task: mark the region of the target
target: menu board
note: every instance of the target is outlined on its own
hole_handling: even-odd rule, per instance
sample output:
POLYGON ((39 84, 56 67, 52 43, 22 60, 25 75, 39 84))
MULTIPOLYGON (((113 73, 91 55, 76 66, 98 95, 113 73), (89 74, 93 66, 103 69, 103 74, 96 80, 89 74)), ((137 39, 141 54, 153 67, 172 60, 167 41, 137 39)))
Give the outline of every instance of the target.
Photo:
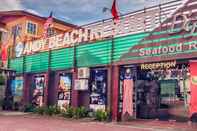
POLYGON ((65 108, 70 105, 71 95, 71 84, 72 86, 71 79, 71 75, 67 74, 60 74, 59 79, 58 94, 58 106, 61 108, 65 108))

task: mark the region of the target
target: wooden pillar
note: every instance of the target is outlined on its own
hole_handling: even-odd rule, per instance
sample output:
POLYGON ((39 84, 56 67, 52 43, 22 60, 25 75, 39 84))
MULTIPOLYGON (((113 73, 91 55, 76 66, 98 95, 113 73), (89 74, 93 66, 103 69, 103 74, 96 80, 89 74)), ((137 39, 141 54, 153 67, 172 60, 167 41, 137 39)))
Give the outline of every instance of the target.
POLYGON ((48 106, 48 101, 49 91, 48 93, 49 88, 49 84, 50 74, 50 70, 48 70, 44 76, 45 76, 46 82, 45 80, 44 94, 44 106, 48 106))
POLYGON ((30 88, 32 79, 31 81, 31 75, 29 74, 24 74, 23 77, 24 77, 23 90, 23 103, 24 105, 31 104, 29 103, 30 101, 30 88))
POLYGON ((112 86, 112 119, 113 121, 117 121, 118 119, 118 101, 119 87, 119 67, 118 65, 114 65, 113 67, 112 76, 113 81, 112 86))
POLYGON ((110 65, 107 70, 107 110, 111 112, 112 112, 112 107, 113 109, 112 104, 112 100, 113 102, 112 97, 112 90, 113 80, 112 75, 113 69, 112 65, 110 65))
POLYGON ((71 96, 71 106, 74 107, 78 107, 79 103, 79 99, 78 101, 79 97, 79 91, 75 90, 74 88, 75 84, 75 80, 78 78, 77 75, 77 69, 73 69, 73 80, 72 85, 72 89, 71 93, 72 91, 71 96))

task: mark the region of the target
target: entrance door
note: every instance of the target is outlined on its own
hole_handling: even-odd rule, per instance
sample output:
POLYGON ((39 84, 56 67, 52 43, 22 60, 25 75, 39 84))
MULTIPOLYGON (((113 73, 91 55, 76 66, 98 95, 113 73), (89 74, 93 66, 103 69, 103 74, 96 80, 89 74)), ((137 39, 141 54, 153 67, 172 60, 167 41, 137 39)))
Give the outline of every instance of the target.
POLYGON ((188 80, 187 75, 188 69, 187 71, 186 65, 184 69, 182 65, 177 65, 177 67, 172 69, 149 70, 138 70, 138 83, 142 83, 137 85, 137 117, 139 118, 143 118, 147 119, 152 118, 157 118, 161 120, 166 120, 187 121, 188 119, 188 106, 189 106, 188 102, 189 83, 189 78, 188 80))
POLYGON ((159 106, 159 84, 156 80, 150 79, 146 80, 137 80, 136 84, 137 83, 138 83, 136 87, 137 93, 137 118, 141 118, 145 119, 156 118, 159 106))

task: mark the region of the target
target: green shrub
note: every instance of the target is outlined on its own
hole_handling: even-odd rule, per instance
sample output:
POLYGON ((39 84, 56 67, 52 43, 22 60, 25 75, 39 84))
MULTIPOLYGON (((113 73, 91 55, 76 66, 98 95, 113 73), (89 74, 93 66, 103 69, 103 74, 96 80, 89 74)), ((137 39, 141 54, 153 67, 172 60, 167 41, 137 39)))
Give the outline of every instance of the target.
POLYGON ((54 106, 54 114, 56 115, 61 114, 62 111, 60 107, 56 106, 54 106))
POLYGON ((46 107, 44 110, 44 114, 51 116, 54 115, 55 110, 53 106, 48 106, 50 107, 46 107))
POLYGON ((29 105, 25 105, 23 110, 25 111, 23 112, 34 112, 35 108, 32 104, 27 104, 29 105))
POLYGON ((62 112, 63 117, 70 118, 72 118, 74 115, 74 108, 72 107, 67 107, 65 111, 62 112))
POLYGON ((98 110, 94 112, 94 116, 96 120, 100 121, 104 121, 108 120, 109 116, 109 113, 106 111, 100 110, 98 110))
POLYGON ((54 106, 50 106, 46 108, 45 108, 44 112, 45 114, 50 116, 60 114, 61 113, 61 109, 58 107, 54 106))
POLYGON ((76 108, 74 111, 74 118, 78 119, 81 118, 87 117, 88 113, 88 112, 85 107, 78 107, 80 108, 76 108))
POLYGON ((48 109, 45 107, 38 107, 34 109, 34 113, 36 113, 40 115, 44 115, 46 113, 44 112, 48 112, 46 110, 48 109))

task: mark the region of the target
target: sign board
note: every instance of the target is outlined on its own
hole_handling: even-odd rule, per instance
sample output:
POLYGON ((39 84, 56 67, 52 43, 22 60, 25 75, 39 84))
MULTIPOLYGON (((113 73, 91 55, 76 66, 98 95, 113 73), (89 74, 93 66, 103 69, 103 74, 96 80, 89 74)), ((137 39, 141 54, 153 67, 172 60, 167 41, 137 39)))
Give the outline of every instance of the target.
POLYGON ((160 69, 164 69, 175 68, 176 66, 176 61, 171 61, 173 62, 163 62, 155 63, 145 64, 141 64, 140 66, 142 70, 149 70, 160 69))
POLYGON ((148 32, 153 30, 156 28, 169 17, 170 17, 170 15, 176 11, 178 7, 182 5, 186 1, 182 0, 177 1, 169 2, 168 3, 142 10, 130 13, 121 17, 121 18, 117 24, 114 24, 113 19, 109 19, 86 25, 83 26, 77 29, 73 29, 72 31, 57 35, 49 38, 36 40, 34 41, 29 41, 26 43, 22 52, 22 55, 27 55, 45 51, 51 50, 68 47, 72 47, 83 43, 92 42, 98 40, 102 40, 107 38, 123 36, 134 34, 142 32, 148 32))
POLYGON ((88 90, 88 80, 86 79, 79 79, 75 80, 74 88, 75 90, 79 90, 83 91, 84 90, 88 90))

